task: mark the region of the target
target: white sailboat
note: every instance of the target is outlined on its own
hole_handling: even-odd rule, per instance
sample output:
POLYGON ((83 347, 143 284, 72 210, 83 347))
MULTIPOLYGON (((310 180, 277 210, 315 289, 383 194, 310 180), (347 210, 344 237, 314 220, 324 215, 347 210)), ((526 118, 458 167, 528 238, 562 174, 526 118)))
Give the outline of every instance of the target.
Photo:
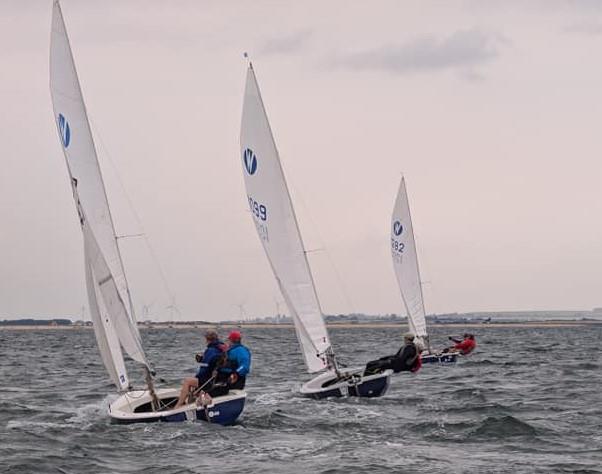
POLYGON ((258 234, 284 299, 294 322, 297 338, 309 373, 322 373, 302 386, 301 393, 317 398, 348 395, 368 397, 380 396, 387 390, 391 370, 378 375, 363 377, 363 368, 343 369, 338 366, 324 321, 323 316, 279 156, 261 96, 252 64, 249 61, 243 107, 240 142, 244 178, 249 205, 258 234))
POLYGON ((423 363, 434 362, 455 362, 456 354, 434 354, 430 349, 429 337, 427 331, 424 301, 415 241, 405 180, 402 176, 391 220, 390 232, 391 254, 396 277, 408 319, 409 330, 415 336, 417 344, 428 347, 421 357, 423 363))
POLYGON ((245 394, 241 391, 233 391, 224 399, 213 399, 214 404, 198 408, 195 403, 176 410, 167 409, 179 395, 179 389, 154 389, 152 371, 144 351, 134 314, 132 302, 91 131, 59 2, 54 0, 53 9, 50 54, 50 88, 57 127, 66 162, 84 240, 85 270, 89 304, 96 338, 101 356, 111 380, 121 395, 109 406, 109 413, 113 420, 121 422, 160 421, 178 421, 193 417, 200 411, 199 419, 206 418, 218 423, 228 424, 234 421, 244 406, 245 394), (144 372, 147 386, 145 390, 133 390, 125 367, 123 351, 132 359, 139 364, 144 372))

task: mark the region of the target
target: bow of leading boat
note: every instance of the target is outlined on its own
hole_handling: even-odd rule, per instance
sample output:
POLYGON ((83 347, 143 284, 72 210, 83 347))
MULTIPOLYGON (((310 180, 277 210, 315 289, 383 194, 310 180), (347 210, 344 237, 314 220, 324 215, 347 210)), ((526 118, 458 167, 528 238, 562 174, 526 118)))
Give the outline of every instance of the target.
POLYGON ((148 390, 134 390, 124 393, 109 405, 109 414, 112 422, 124 424, 133 423, 166 422, 192 421, 201 420, 222 425, 230 425, 234 423, 243 411, 247 393, 243 390, 230 390, 228 394, 210 399, 208 403, 204 405, 196 402, 185 405, 176 409, 170 408, 177 401, 179 394, 179 388, 162 388, 155 391, 162 408, 158 411, 152 411, 151 395, 148 390))

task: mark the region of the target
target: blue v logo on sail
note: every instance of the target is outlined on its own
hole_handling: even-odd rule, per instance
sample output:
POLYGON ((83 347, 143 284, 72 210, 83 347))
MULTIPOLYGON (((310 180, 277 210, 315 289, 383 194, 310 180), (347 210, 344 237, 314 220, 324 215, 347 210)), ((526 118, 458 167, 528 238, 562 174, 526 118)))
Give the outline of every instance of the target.
POLYGON ((249 175, 253 175, 257 170, 257 159, 255 154, 250 148, 246 148, 243 153, 243 162, 246 170, 249 175))
POLYGON ((403 231, 403 227, 400 221, 395 221, 393 228, 394 235, 398 236, 401 235, 402 231, 403 231))
POLYGON ((61 138, 63 144, 66 149, 69 146, 70 140, 70 128, 69 124, 63 115, 59 113, 58 118, 58 125, 61 138))

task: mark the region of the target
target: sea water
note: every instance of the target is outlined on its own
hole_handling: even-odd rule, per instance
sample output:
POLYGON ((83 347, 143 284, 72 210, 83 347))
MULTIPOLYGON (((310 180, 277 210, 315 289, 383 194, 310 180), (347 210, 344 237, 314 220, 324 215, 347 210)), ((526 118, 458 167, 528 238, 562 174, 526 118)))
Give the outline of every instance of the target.
MULTIPOLYGON (((242 416, 235 426, 223 427, 201 422, 122 425, 111 424, 106 409, 115 394, 103 368, 91 329, 12 331, 0 330, 0 472, 21 473, 263 473, 268 472, 291 473, 509 473, 602 472, 602 361, 600 347, 602 326, 566 328, 510 328, 484 325, 474 330, 478 344, 477 351, 454 366, 425 365, 418 374, 395 374, 387 395, 377 399, 335 399, 318 402, 298 395, 301 382, 308 379, 292 328, 250 329, 243 331, 244 342, 253 353, 252 373, 247 382, 248 399, 242 416)), ((196 371, 194 353, 202 350, 202 329, 144 329, 142 334, 150 361, 154 361, 158 375, 173 384, 196 371)), ((353 366, 398 350, 401 330, 386 328, 332 328, 331 336, 341 361, 353 366)), ((432 339, 437 347, 446 344, 449 328, 434 327, 432 339)), ((137 368, 130 366, 130 375, 135 376, 137 368)))

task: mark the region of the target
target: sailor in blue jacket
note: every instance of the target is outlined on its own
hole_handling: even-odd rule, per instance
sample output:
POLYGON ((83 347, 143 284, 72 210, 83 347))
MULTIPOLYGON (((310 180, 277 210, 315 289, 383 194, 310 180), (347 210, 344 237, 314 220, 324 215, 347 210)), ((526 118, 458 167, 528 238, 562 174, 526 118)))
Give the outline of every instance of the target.
POLYGON ((218 369, 222 377, 227 376, 229 388, 236 389, 243 389, 245 385, 247 375, 250 371, 251 363, 251 355, 249 349, 245 346, 241 344, 241 335, 239 331, 232 331, 228 337, 230 344, 227 353, 227 361, 224 367, 218 369))
POLYGON ((202 356, 197 359, 200 363, 199 369, 196 374, 196 378, 198 379, 198 386, 202 387, 212 376, 220 357, 226 349, 226 346, 220 341, 216 332, 212 331, 208 331, 206 334, 207 342, 207 346, 202 356))
POLYGON ((197 355, 196 358, 200 365, 195 377, 188 377, 184 379, 178 402, 174 408, 178 408, 184 404, 191 390, 195 390, 200 387, 208 392, 212 385, 213 373, 222 355, 225 351, 226 347, 219 339, 217 332, 208 329, 205 334, 207 346, 202 356, 197 355))

